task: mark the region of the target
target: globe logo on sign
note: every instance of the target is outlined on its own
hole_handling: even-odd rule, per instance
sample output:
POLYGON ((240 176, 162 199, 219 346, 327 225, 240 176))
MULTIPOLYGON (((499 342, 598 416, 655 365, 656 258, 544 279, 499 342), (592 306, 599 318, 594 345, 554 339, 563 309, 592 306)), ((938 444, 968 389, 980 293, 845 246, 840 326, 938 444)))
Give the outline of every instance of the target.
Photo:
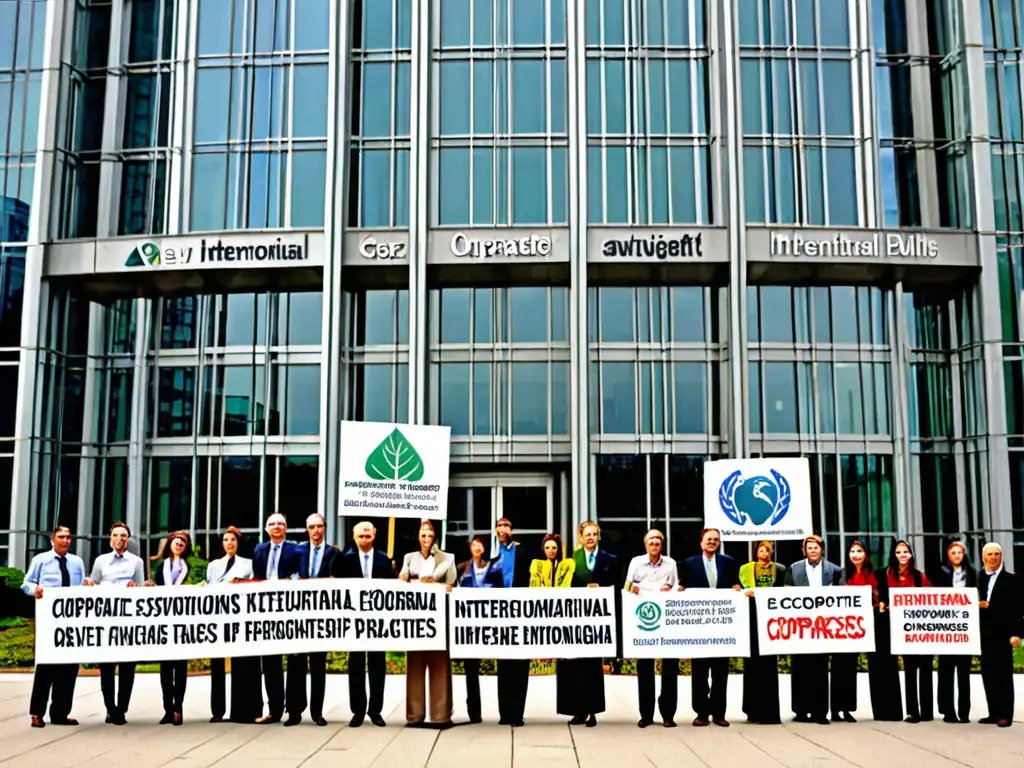
POLYGON ((637 626, 639 630, 648 632, 655 631, 660 627, 660 623, 662 616, 662 609, 656 602, 644 601, 636 608, 637 626))
POLYGON ((749 523, 755 526, 776 525, 785 517, 790 508, 791 496, 790 484, 785 477, 772 468, 769 476, 760 475, 744 478, 740 470, 733 471, 722 483, 719 490, 719 501, 722 511, 730 521, 739 526, 743 526, 749 523))

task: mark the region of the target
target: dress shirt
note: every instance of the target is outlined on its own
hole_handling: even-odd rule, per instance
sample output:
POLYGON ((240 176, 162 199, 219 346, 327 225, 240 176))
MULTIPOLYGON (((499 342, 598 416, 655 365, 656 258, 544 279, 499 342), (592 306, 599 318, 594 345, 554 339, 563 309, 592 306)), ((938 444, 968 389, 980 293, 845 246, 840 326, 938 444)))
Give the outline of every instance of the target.
POLYGON ((986 568, 986 573, 989 577, 987 587, 986 602, 990 602, 994 585, 1003 568, 1001 566, 994 572, 989 572, 986 568))
POLYGON ((967 572, 964 568, 953 569, 952 582, 952 586, 955 588, 965 588, 967 583, 967 572))
POLYGON ((95 560, 90 578, 98 584, 109 585, 126 585, 130 581, 140 586, 144 584, 146 579, 144 563, 140 557, 132 554, 126 550, 122 556, 113 551, 101 555, 95 560))
MULTIPOLYGON (((52 550, 38 554, 32 559, 30 566, 23 580, 22 591, 29 596, 34 596, 36 586, 41 586, 45 589, 58 587, 62 587, 62 574, 59 556, 52 550)), ((64 557, 70 578, 70 586, 81 586, 85 575, 85 569, 83 561, 77 556, 70 553, 64 557)))
POLYGON ((251 559, 238 556, 233 557, 225 556, 210 563, 207 570, 206 577, 207 584, 222 583, 227 583, 236 578, 246 580, 253 578, 252 563, 251 559), (234 562, 230 563, 233 558, 234 562))
POLYGON ((273 543, 272 541, 268 558, 266 577, 267 580, 277 580, 283 543, 273 543))
POLYGON ((649 555, 643 555, 632 558, 629 566, 627 581, 633 586, 637 586, 643 591, 661 591, 663 586, 674 587, 678 585, 678 575, 676 562, 672 558, 665 556, 661 556, 657 563, 651 563, 649 555))
POLYGON ((373 553, 372 551, 363 553, 361 550, 357 550, 359 554, 363 576, 365 578, 372 578, 372 569, 373 553))
POLYGON ((315 546, 311 544, 310 563, 308 576, 313 579, 318 574, 323 550, 326 545, 323 543, 315 546))
POLYGON ((820 561, 816 564, 812 564, 809 560, 806 563, 806 573, 809 587, 822 587, 823 570, 822 569, 822 561, 820 561))
POLYGON ((717 565, 715 556, 708 558, 706 554, 703 554, 702 557, 708 583, 710 588, 717 588, 717 565))

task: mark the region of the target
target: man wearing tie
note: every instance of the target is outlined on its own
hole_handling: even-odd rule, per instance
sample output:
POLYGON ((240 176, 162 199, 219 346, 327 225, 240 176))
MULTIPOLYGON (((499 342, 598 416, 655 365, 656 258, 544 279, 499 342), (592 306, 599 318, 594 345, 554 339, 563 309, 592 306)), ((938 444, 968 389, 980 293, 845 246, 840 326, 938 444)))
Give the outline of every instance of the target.
MULTIPOLYGON (((98 584, 107 586, 130 587, 143 586, 146 581, 145 567, 141 558, 131 553, 128 549, 131 535, 128 526, 122 522, 114 522, 109 532, 112 551, 96 558, 91 575, 83 580, 84 585, 89 586, 98 584)), ((136 663, 99 664, 101 676, 101 689, 107 713, 105 722, 109 724, 124 725, 133 687, 136 667, 136 663), (115 665, 120 689, 115 693, 115 665)))
MULTIPOLYGON (((51 536, 52 550, 35 555, 25 576, 22 587, 24 593, 37 599, 43 598, 44 590, 82 585, 85 577, 85 567, 81 558, 68 552, 72 541, 72 533, 67 526, 58 526, 51 536)), ((78 663, 70 664, 42 664, 36 665, 30 702, 31 728, 41 728, 45 726, 43 719, 52 689, 52 699, 50 703, 50 723, 56 725, 77 726, 78 721, 69 717, 79 668, 78 663)))
MULTIPOLYGON (((381 715, 386 675, 386 656, 384 652, 350 652, 348 662, 349 699, 352 715, 349 726, 354 728, 362 725, 367 714, 375 726, 384 728, 386 724, 381 715), (368 670, 369 681, 369 700, 367 703, 366 679, 368 670)), ((393 562, 386 554, 374 549, 376 530, 372 524, 364 521, 357 524, 353 530, 355 546, 334 558, 331 576, 338 578, 397 579, 393 562)))
MULTIPOLYGON (((718 552, 720 544, 720 532, 713 528, 705 528, 701 534, 701 554, 683 560, 679 567, 680 590, 687 588, 733 589, 740 592, 739 567, 735 559, 718 552)), ((717 726, 728 727, 729 723, 725 717, 726 711, 729 658, 692 658, 691 696, 693 709, 697 713, 692 725, 700 727, 709 725, 709 717, 717 726), (709 673, 711 680, 710 689, 708 685, 709 673)))
MULTIPOLYGON (((285 516, 279 512, 274 512, 267 520, 265 528, 270 540, 258 544, 254 550, 252 561, 254 579, 271 581, 288 579, 298 575, 298 553, 296 545, 286 541, 287 525, 285 516)), ((284 674, 282 655, 261 656, 261 664, 268 704, 269 713, 257 719, 257 723, 264 724, 278 723, 282 720, 285 704, 284 674)))
MULTIPOLYGON (((326 652, 312 652, 289 655, 288 660, 286 705, 288 716, 284 726, 298 725, 307 706, 306 689, 306 671, 308 658, 310 682, 310 693, 309 704, 311 717, 317 726, 327 726, 327 722, 323 717, 323 708, 326 680, 326 652)), ((299 578, 304 579, 326 578, 330 576, 334 561, 339 549, 325 543, 325 518, 318 513, 307 517, 306 525, 309 541, 298 546, 299 578)))
POLYGON ((1009 727, 1012 723, 1014 711, 1013 649, 1021 646, 1021 637, 1024 633, 1024 601, 1019 577, 1004 568, 1001 545, 989 542, 983 547, 982 556, 984 568, 978 579, 980 632, 981 636, 981 672, 989 713, 980 723, 1009 727))

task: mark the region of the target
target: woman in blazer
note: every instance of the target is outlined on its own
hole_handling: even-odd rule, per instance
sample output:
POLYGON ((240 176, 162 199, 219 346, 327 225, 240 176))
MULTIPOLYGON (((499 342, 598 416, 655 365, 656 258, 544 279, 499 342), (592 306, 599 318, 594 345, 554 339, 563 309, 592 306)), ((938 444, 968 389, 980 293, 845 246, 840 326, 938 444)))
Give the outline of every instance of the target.
POLYGON ((549 533, 544 538, 542 542, 543 559, 533 560, 530 566, 530 587, 552 587, 567 588, 571 586, 575 565, 574 559, 564 559, 562 541, 558 534, 549 533))
MULTIPOLYGON (((190 537, 187 531, 179 530, 172 533, 163 541, 157 555, 150 559, 158 563, 154 578, 147 584, 161 586, 179 586, 185 583, 189 570, 187 560, 190 544, 190 537)), ((174 660, 160 662, 160 682, 163 699, 164 715, 159 724, 172 724, 179 727, 183 722, 183 699, 187 682, 188 660, 174 660)))
MULTIPOLYGON (((458 566, 457 585, 461 588, 502 588, 503 578, 500 567, 491 562, 487 546, 482 537, 476 536, 469 543, 471 558, 458 566)), ((463 664, 467 695, 467 713, 472 724, 482 723, 482 713, 479 682, 481 659, 464 659, 463 664)))
MULTIPOLYGON (((744 660, 742 709, 750 723, 763 724, 779 724, 781 720, 779 697, 778 655, 760 655, 758 649, 758 637, 755 601, 750 600, 750 624, 751 652, 749 657, 744 660)), ((740 583, 748 597, 753 598, 755 589, 780 587, 784 586, 787 568, 773 560, 774 546, 770 541, 760 541, 756 548, 757 559, 741 566, 739 572, 740 583)))
MULTIPOLYGON (((429 671, 430 717, 435 727, 446 728, 452 726, 452 681, 449 655, 446 650, 433 651, 407 651, 407 724, 411 726, 421 726, 426 720, 426 677, 429 671)), ((450 590, 456 579, 456 570, 453 556, 436 548, 436 534, 432 524, 428 519, 421 522, 419 534, 420 550, 405 556, 399 577, 402 581, 429 584, 444 584, 450 590)))
MULTIPOLYGON (((933 720, 933 657, 920 655, 903 655, 907 718, 903 721, 910 723, 933 720)), ((904 540, 896 541, 889 559, 889 563, 886 573, 886 580, 889 589, 931 587, 930 581, 917 567, 913 552, 908 542, 904 540)))
MULTIPOLYGON (((946 723, 969 723, 971 705, 970 682, 972 655, 941 655, 938 660, 938 709, 946 723), (958 687, 958 695, 954 705, 954 692, 958 687), (954 672, 956 677, 956 687, 954 683, 954 672)), ((966 555, 965 546, 959 541, 952 541, 947 548, 947 561, 936 575, 935 586, 950 588, 976 588, 978 584, 978 575, 966 555)))
MULTIPOLYGON (((259 657, 236 657, 231 659, 231 722, 252 724, 262 715, 263 703, 260 674, 259 657)), ((208 564, 205 584, 210 585, 236 583, 251 580, 253 576, 252 560, 237 555, 242 539, 241 530, 231 525, 225 531, 222 538, 222 545, 225 553, 223 557, 208 564)), ((223 722, 226 709, 225 658, 211 659, 211 723, 223 722)))

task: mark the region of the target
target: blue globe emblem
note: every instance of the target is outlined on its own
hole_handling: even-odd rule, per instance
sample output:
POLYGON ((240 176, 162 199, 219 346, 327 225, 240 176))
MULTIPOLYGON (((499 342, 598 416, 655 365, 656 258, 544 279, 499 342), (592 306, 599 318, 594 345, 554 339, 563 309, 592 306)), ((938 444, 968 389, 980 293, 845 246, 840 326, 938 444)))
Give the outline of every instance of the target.
POLYGON ((789 510, 791 495, 789 482, 780 473, 772 469, 769 476, 760 475, 744 478, 741 471, 734 471, 723 481, 719 491, 719 500, 723 513, 734 523, 739 526, 750 524, 756 526, 770 525, 774 526, 782 520, 789 510))

